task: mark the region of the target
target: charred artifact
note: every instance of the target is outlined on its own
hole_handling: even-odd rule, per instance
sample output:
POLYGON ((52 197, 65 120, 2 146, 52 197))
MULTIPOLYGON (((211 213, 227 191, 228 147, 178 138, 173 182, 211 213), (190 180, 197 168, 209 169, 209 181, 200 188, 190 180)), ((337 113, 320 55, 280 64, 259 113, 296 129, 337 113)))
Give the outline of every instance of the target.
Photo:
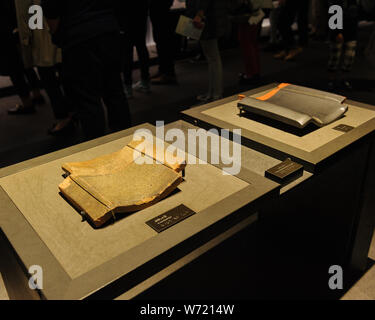
POLYGON ((183 172, 186 166, 185 162, 171 154, 163 148, 161 153, 153 146, 145 148, 145 141, 133 141, 124 148, 117 152, 99 157, 89 161, 70 163, 63 164, 62 168, 66 173, 66 178, 59 186, 62 195, 96 227, 100 227, 118 213, 128 213, 142 210, 160 201, 174 191, 183 180, 183 172), (136 160, 141 157, 149 157, 151 161, 141 164, 136 160))

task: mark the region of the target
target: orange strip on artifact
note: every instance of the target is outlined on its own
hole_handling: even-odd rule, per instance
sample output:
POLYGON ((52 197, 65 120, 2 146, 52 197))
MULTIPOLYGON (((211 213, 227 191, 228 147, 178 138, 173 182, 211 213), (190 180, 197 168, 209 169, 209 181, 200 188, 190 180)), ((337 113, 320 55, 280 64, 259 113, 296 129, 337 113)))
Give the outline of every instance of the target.
POLYGON ((276 94, 282 89, 290 85, 289 83, 282 83, 275 89, 271 91, 263 96, 256 98, 257 99, 263 101, 265 101, 271 98, 276 94))

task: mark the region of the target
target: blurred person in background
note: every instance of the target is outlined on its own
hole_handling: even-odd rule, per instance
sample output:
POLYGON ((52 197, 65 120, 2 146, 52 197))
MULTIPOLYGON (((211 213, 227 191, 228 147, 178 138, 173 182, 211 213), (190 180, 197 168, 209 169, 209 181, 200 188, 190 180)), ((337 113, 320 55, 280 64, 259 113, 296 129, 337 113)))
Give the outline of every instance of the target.
MULTIPOLYGON (((26 81, 24 65, 17 46, 19 39, 17 33, 17 21, 15 11, 15 5, 14 0, 0 0, 0 41, 2 45, 0 52, 0 74, 9 76, 21 100, 22 104, 8 110, 9 114, 30 114, 36 111, 35 106, 36 102, 31 94, 32 86, 26 81)), ((36 83, 33 87, 36 94, 35 99, 40 99, 41 95, 36 83)), ((34 73, 37 82, 38 79, 34 73)))
POLYGON ((33 70, 34 66, 37 68, 43 88, 45 89, 50 100, 54 115, 57 121, 48 131, 52 135, 57 135, 67 133, 72 130, 74 126, 72 118, 73 114, 70 110, 68 102, 62 90, 58 76, 57 64, 61 63, 61 51, 53 44, 47 23, 45 21, 43 29, 31 30, 28 25, 30 16, 28 12, 31 5, 40 5, 42 0, 13 0, 15 3, 17 22, 17 28, 19 36, 21 53, 24 65, 27 70, 33 70))
POLYGON ((279 0, 279 4, 281 8, 279 24, 279 28, 281 35, 283 49, 278 53, 274 55, 274 58, 288 61, 293 59, 303 52, 304 47, 306 47, 308 43, 309 31, 308 32, 309 16, 309 8, 310 0, 279 0), (295 41, 292 26, 297 18, 298 25, 298 42, 296 45, 295 41))
POLYGON ((332 90, 338 87, 342 87, 348 90, 352 89, 352 85, 348 77, 353 66, 356 54, 358 33, 359 15, 359 8, 356 0, 330 0, 329 5, 340 5, 343 9, 344 12, 343 29, 330 30, 330 50, 328 66, 329 77, 328 88, 332 90))
POLYGON ((278 27, 279 27, 279 23, 281 8, 278 1, 272 1, 272 8, 264 11, 269 11, 270 31, 270 36, 269 41, 267 45, 264 49, 265 51, 272 52, 276 52, 280 47, 280 33, 278 27))
POLYGON ((130 125, 130 112, 121 77, 120 30, 114 11, 117 1, 86 0, 42 0, 43 8, 53 35, 54 40, 62 49, 63 60, 62 69, 63 84, 68 98, 75 104, 85 137, 87 140, 96 138, 105 134, 106 125, 105 120, 105 115, 102 102, 107 106, 109 126, 113 131, 127 129, 130 125))
POLYGON ((151 90, 150 85, 149 62, 149 53, 146 45, 147 23, 149 12, 149 0, 138 0, 136 1, 120 1, 117 9, 117 13, 122 31, 124 34, 124 53, 125 57, 124 70, 124 78, 126 94, 128 98, 133 98, 133 89, 140 92, 149 93, 151 90), (141 79, 133 85, 132 73, 134 66, 134 47, 136 47, 141 74, 141 79))
POLYGON ((173 0, 150 0, 150 15, 153 31, 153 35, 157 50, 159 67, 158 73, 151 77, 151 83, 157 85, 164 85, 177 84, 177 80, 175 72, 175 67, 174 63, 175 57, 175 45, 173 40, 175 28, 172 23, 171 14, 170 10, 173 4, 173 0))
POLYGON ((270 9, 274 6, 271 0, 237 0, 236 3, 237 8, 234 8, 235 12, 233 17, 234 21, 238 23, 238 36, 246 72, 239 74, 241 84, 255 84, 259 82, 261 69, 260 58, 260 52, 258 39, 261 29, 263 19, 265 16, 263 9, 270 9))
POLYGON ((216 100, 222 98, 223 94, 223 70, 222 61, 219 49, 218 42, 219 38, 225 35, 229 30, 229 6, 227 0, 189 0, 186 2, 187 8, 187 15, 193 19, 193 22, 196 27, 203 30, 200 42, 201 47, 208 64, 208 72, 209 80, 207 92, 198 96, 197 99, 202 102, 206 102, 216 100))
POLYGON ((311 33, 314 38, 318 40, 327 40, 328 28, 327 19, 328 21, 328 9, 329 9, 327 0, 311 0, 311 6, 312 24, 312 28, 311 33))

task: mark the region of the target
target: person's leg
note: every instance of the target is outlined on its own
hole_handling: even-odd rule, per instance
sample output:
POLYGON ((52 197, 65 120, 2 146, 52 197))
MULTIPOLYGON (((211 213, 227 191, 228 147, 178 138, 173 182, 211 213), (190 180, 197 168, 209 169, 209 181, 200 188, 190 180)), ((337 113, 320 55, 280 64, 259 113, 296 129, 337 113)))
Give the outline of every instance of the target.
POLYGON ((347 89, 352 89, 352 86, 348 78, 348 74, 351 72, 355 59, 357 47, 357 41, 353 40, 345 43, 345 47, 343 55, 342 70, 344 74, 343 83, 344 87, 347 89))
POLYGON ((248 24, 239 24, 239 40, 242 51, 245 67, 245 72, 246 78, 250 79, 255 76, 260 76, 260 55, 258 41, 258 31, 261 25, 255 25, 251 26, 248 24))
POLYGON ((105 117, 102 103, 103 87, 102 66, 96 54, 97 50, 96 44, 97 38, 83 44, 70 49, 63 52, 63 70, 62 75, 65 92, 68 98, 75 106, 77 110, 77 116, 81 123, 86 140, 94 139, 105 134, 105 117))
POLYGON ((145 42, 145 38, 141 37, 137 39, 136 40, 136 47, 139 60, 140 69, 141 73, 141 79, 146 82, 148 82, 150 78, 149 69, 149 53, 145 42))
POLYGON ((298 29, 299 41, 298 43, 300 47, 306 47, 308 43, 309 34, 308 30, 309 18, 309 0, 299 0, 297 3, 298 13, 297 11, 298 19, 298 29))
POLYGON ((295 45, 293 32, 290 33, 291 37, 289 41, 288 53, 286 57, 285 56, 285 61, 289 61, 294 59, 297 56, 303 52, 303 48, 307 46, 308 40, 308 18, 309 0, 287 0, 293 8, 289 9, 293 12, 293 20, 291 20, 291 24, 294 22, 296 17, 298 16, 298 30, 299 38, 298 45, 295 45))
POLYGON ((146 42, 147 30, 147 25, 149 9, 148 5, 145 5, 140 13, 139 18, 139 30, 136 34, 135 40, 141 71, 141 77, 143 81, 149 81, 150 76, 149 71, 149 52, 147 48, 146 42))
POLYGON ((12 82, 22 102, 22 105, 18 105, 8 110, 8 113, 14 115, 20 114, 35 113, 35 107, 30 94, 30 89, 25 79, 24 74, 22 69, 12 69, 9 75, 12 82))
POLYGON ((57 71, 55 67, 38 67, 38 72, 44 88, 50 100, 53 111, 56 119, 59 120, 67 118, 69 115, 69 111, 68 104, 62 91, 59 80, 57 76, 57 71))
POLYGON ((120 68, 121 64, 121 58, 119 52, 119 41, 118 37, 115 33, 114 35, 108 35, 102 38, 98 41, 97 52, 96 50, 97 56, 100 61, 102 70, 103 95, 103 99, 108 111, 108 116, 109 126, 111 129, 116 131, 125 129, 130 127, 131 123, 130 112, 128 103, 121 80, 120 68))
POLYGON ((13 84, 16 89, 17 93, 21 98, 21 100, 28 99, 30 98, 30 88, 28 84, 25 79, 22 67, 21 68, 15 67, 15 69, 12 65, 12 69, 10 72, 10 78, 13 84))
POLYGON ((323 39, 327 37, 328 29, 328 23, 327 25, 328 17, 328 1, 324 0, 317 0, 317 18, 316 33, 317 37, 323 39))
POLYGON ((328 65, 328 79, 329 77, 328 84, 328 88, 331 90, 335 89, 336 85, 337 75, 342 54, 343 45, 344 44, 333 41, 331 41, 330 45, 330 49, 328 65))
POLYGON ((223 75, 222 62, 217 39, 212 39, 210 40, 201 40, 201 46, 208 63, 209 83, 208 91, 207 96, 207 100, 212 99, 218 99, 222 97, 223 93, 223 75))
POLYGON ((124 49, 124 68, 123 72, 124 76, 124 82, 126 86, 131 87, 132 85, 132 76, 134 60, 134 46, 132 37, 128 35, 124 35, 124 41, 123 45, 124 49))
POLYGON ((295 20, 297 11, 297 5, 294 3, 297 1, 291 0, 287 0, 285 4, 280 8, 280 13, 279 28, 282 38, 282 39, 284 50, 288 51, 293 46, 294 42, 294 37, 293 33, 292 28, 291 28, 295 20))
POLYGON ((176 83, 174 64, 174 58, 175 52, 173 39, 174 31, 171 22, 171 17, 170 8, 173 4, 173 0, 151 0, 150 5, 150 18, 152 23, 154 40, 155 40, 158 54, 159 66, 159 73, 164 76, 152 80, 153 84, 159 84, 176 83))
POLYGON ((21 58, 16 47, 15 43, 11 37, 9 37, 9 41, 4 44, 3 52, 2 53, 8 64, 9 70, 9 75, 12 82, 22 102, 22 105, 18 105, 8 110, 8 113, 12 115, 32 113, 36 112, 35 111, 35 107, 30 94, 30 88, 25 78, 24 71, 24 66, 21 58))
POLYGON ((280 13, 281 10, 279 6, 278 8, 272 9, 270 15, 271 34, 270 35, 270 43, 273 45, 277 45, 279 41, 278 40, 279 25, 280 13))
POLYGON ((40 86, 40 80, 34 68, 29 68, 24 70, 24 73, 28 83, 31 88, 33 99, 33 101, 37 104, 42 104, 46 103, 41 93, 40 86))
POLYGON ((133 37, 128 33, 125 34, 120 36, 122 41, 123 64, 122 71, 123 71, 126 95, 128 99, 132 99, 134 97, 133 92, 133 81, 134 57, 134 46, 133 37))
POLYGON ((146 6, 139 14, 136 29, 137 29, 134 34, 134 42, 137 50, 138 58, 141 74, 141 79, 138 83, 134 85, 134 89, 144 92, 150 92, 150 85, 149 62, 149 53, 146 44, 147 25, 148 11, 146 6))

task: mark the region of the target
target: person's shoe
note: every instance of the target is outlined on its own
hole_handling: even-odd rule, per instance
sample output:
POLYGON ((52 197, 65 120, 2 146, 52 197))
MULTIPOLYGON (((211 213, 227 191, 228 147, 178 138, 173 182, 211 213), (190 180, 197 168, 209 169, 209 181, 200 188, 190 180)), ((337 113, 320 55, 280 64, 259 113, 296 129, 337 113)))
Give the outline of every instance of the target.
POLYGON ((69 135, 75 132, 75 127, 74 123, 72 119, 65 119, 67 120, 63 120, 60 122, 55 124, 48 130, 48 134, 56 137, 69 135))
POLYGON ((303 48, 301 47, 297 47, 299 48, 295 48, 291 50, 290 50, 286 57, 283 59, 286 61, 290 61, 292 60, 297 56, 303 52, 303 48))
POLYGON ((25 107, 21 105, 16 105, 15 107, 8 109, 8 114, 11 115, 19 115, 34 114, 36 111, 35 106, 33 105, 29 107, 25 107))
POLYGON ((134 84, 132 88, 136 91, 145 93, 149 93, 151 92, 150 81, 141 80, 134 84))
POLYGON ((352 90, 353 88, 351 83, 347 80, 343 80, 342 85, 345 90, 352 90))
POLYGON ((334 91, 337 87, 336 82, 334 80, 330 80, 327 85, 328 86, 328 90, 330 91, 334 91))
POLYGON ((205 93, 207 94, 202 94, 197 96, 196 99, 200 102, 207 103, 211 101, 213 101, 213 97, 209 94, 205 93))
POLYGON ((206 59, 204 55, 200 53, 200 54, 197 55, 189 60, 189 62, 193 64, 198 63, 206 62, 206 59))
POLYGON ((240 74, 239 77, 239 82, 240 84, 253 85, 258 84, 260 80, 260 75, 258 74, 251 77, 246 76, 246 74, 240 74))
POLYGON ((277 53, 273 56, 275 59, 286 59, 284 58, 288 55, 287 51, 283 50, 284 51, 281 51, 277 53))
POLYGON ((213 96, 211 100, 211 101, 215 101, 223 99, 223 96, 221 95, 219 96, 213 96))
POLYGON ((150 77, 151 80, 154 79, 158 78, 163 74, 161 73, 158 71, 158 72, 151 76, 150 77))
POLYGON ((178 84, 177 79, 175 75, 169 75, 163 74, 158 77, 151 80, 151 83, 155 85, 174 85, 178 84))
POLYGON ((125 86, 125 93, 128 99, 130 99, 134 98, 133 91, 133 90, 132 86, 126 85, 125 86))

